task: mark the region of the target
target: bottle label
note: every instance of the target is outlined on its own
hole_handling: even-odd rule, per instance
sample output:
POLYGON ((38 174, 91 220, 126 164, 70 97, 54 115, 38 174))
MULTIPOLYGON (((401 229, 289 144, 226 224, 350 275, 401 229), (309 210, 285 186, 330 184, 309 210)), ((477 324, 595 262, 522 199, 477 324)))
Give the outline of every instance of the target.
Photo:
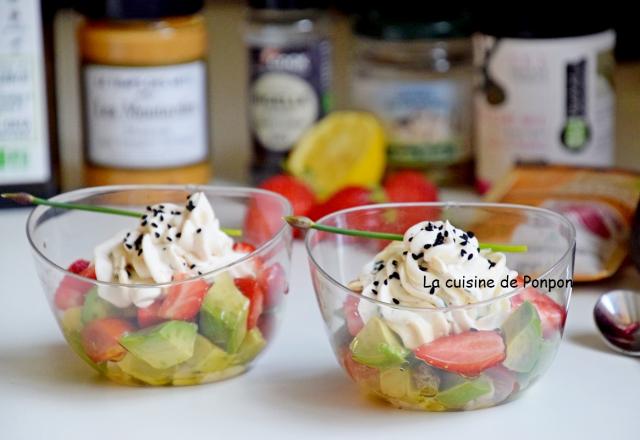
POLYGON ((448 80, 414 81, 403 81, 370 77, 366 72, 355 76, 352 82, 352 102, 354 106, 375 113, 384 123, 388 138, 388 158, 390 165, 418 167, 434 164, 452 164, 469 159, 471 155, 470 142, 470 95, 469 84, 462 81, 448 80))
POLYGON ((88 160, 94 165, 117 168, 146 169, 184 166, 204 161, 208 155, 206 89, 206 67, 202 60, 177 65, 146 67, 121 67, 89 64, 84 66, 86 138, 88 160))
POLYGON ((328 40, 321 40, 303 47, 276 48, 272 47, 250 47, 250 92, 249 115, 252 133, 257 144, 267 150, 277 152, 287 152, 310 126, 328 111, 328 92, 330 77, 330 48, 328 40))
POLYGON ((43 183, 49 181, 51 177, 47 115, 46 92, 42 39, 40 2, 36 0, 24 0, 18 1, 0 0, 0 185, 43 183))
POLYGON ((507 173, 514 163, 552 163, 591 166, 611 166, 614 158, 614 90, 612 86, 614 31, 607 31, 588 36, 552 39, 498 39, 485 35, 477 35, 474 40, 476 63, 480 68, 474 101, 476 112, 475 129, 477 153, 477 178, 485 188, 507 173))

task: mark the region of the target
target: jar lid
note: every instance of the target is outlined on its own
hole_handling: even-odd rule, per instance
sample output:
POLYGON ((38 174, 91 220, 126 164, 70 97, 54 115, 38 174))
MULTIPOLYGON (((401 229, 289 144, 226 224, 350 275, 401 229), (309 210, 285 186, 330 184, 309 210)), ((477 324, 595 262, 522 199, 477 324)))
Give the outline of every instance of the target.
POLYGON ((249 4, 250 8, 257 9, 286 10, 325 9, 328 7, 328 0, 254 0, 249 0, 249 4))
POLYGON ((499 8, 479 8, 473 12, 477 30, 483 33, 497 37, 532 39, 573 37, 597 33, 608 30, 613 28, 613 21, 610 12, 595 3, 583 2, 578 9, 573 5, 568 5, 558 1, 551 9, 543 3, 539 4, 533 3, 524 8, 519 4, 501 4, 499 8))
POLYGON ((440 39, 467 37, 471 35, 472 31, 470 15, 469 11, 464 7, 442 4, 438 6, 434 4, 423 5, 401 0, 395 0, 391 6, 386 2, 355 14, 356 18, 354 25, 354 30, 357 34, 374 38, 393 41, 409 40, 440 39))
POLYGON ((175 16, 182 16, 195 14, 203 8, 204 0, 93 0, 89 1, 83 0, 76 0, 74 9, 87 17, 94 19, 154 19, 175 16))

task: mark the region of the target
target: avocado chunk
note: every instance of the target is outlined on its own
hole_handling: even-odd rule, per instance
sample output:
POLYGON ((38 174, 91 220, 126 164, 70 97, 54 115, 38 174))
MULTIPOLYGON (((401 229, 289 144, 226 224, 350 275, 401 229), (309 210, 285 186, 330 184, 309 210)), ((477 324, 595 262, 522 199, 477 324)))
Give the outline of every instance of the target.
POLYGON ((368 366, 381 368, 397 366, 403 363, 410 351, 404 347, 396 334, 378 317, 373 317, 368 321, 364 327, 353 340, 350 345, 350 350, 355 361, 368 366))
POLYGON ((517 310, 510 315, 503 325, 502 330, 505 337, 506 347, 506 357, 503 363, 504 366, 513 371, 521 373, 526 373, 531 371, 537 363, 540 356, 543 338, 541 321, 535 307, 529 302, 525 300, 517 310))
POLYGON ((393 368, 386 369, 380 373, 380 391, 386 396, 399 399, 409 397, 417 394, 413 388, 411 378, 411 374, 407 369, 399 367, 391 367, 393 368))
POLYGON ((266 341, 258 328, 257 327, 250 330, 245 337, 233 359, 233 365, 241 365, 246 364, 256 358, 258 354, 262 351, 266 344, 266 341))
POLYGON ((237 352, 247 332, 247 321, 249 306, 249 299, 242 294, 235 285, 233 280, 227 272, 218 276, 204 298, 200 312, 199 322, 201 333, 216 345, 233 354, 237 352))
POLYGON ((82 309, 82 321, 84 325, 94 320, 112 317, 135 318, 137 315, 137 311, 135 307, 123 308, 119 308, 110 303, 99 296, 97 288, 93 287, 87 294, 82 309))
POLYGON ((170 383, 175 369, 174 367, 166 368, 154 368, 145 361, 128 352, 122 360, 117 363, 123 373, 150 385, 164 385, 170 383))
POLYGON ((474 380, 465 380, 439 393, 436 397, 437 401, 439 402, 449 409, 459 409, 463 407, 468 403, 492 391, 492 383, 486 378, 480 377, 474 380))
POLYGON ((165 369, 183 362, 193 356, 197 330, 197 325, 186 321, 173 320, 134 332, 121 337, 119 343, 134 355, 147 363, 152 367, 158 369, 165 369))
POLYGON ((187 379, 203 373, 222 371, 230 365, 232 360, 232 356, 213 344, 206 338, 197 333, 195 341, 193 356, 183 363, 179 365, 174 377, 174 381, 181 379, 187 379))

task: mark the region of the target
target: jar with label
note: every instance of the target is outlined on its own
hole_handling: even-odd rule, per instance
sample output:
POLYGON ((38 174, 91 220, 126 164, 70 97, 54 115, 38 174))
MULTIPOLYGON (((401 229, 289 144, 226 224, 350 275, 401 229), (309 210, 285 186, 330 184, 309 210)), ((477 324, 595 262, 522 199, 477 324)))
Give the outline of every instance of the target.
POLYGON ((551 11, 543 6, 524 8, 517 6, 501 6, 500 14, 487 12, 479 15, 478 25, 481 32, 474 37, 474 55, 478 73, 475 97, 475 136, 477 156, 477 188, 483 192, 505 175, 515 163, 542 163, 605 167, 614 164, 614 92, 612 80, 614 64, 613 51, 615 36, 605 12, 595 4, 580 8, 579 15, 573 7, 558 6, 551 11))
POLYGON ((324 2, 316 0, 251 0, 245 36, 249 59, 249 91, 248 116, 253 148, 252 181, 258 183, 271 175, 281 172, 283 163, 287 155, 303 133, 328 112, 330 107, 331 47, 323 11, 324 2))
POLYGON ((437 183, 447 185, 472 183, 471 116, 471 99, 472 57, 470 20, 464 10, 453 7, 429 5, 423 6, 409 3, 401 7, 394 3, 368 10, 358 15, 354 25, 356 39, 351 84, 351 103, 354 108, 374 112, 385 125, 388 139, 388 165, 389 169, 408 168, 422 170, 437 183))
MULTIPOLYGON (((24 191, 43 197, 53 196, 59 189, 58 149, 55 106, 56 108, 53 50, 53 20, 59 2, 34 0, 0 0, 0 193, 24 191)), ((0 208, 16 205, 0 198, 0 208)))
POLYGON ((80 3, 77 9, 87 17, 78 34, 82 75, 85 159, 85 181, 87 185, 130 183, 207 183, 211 173, 208 124, 206 53, 206 30, 203 16, 198 13, 202 7, 202 0, 103 0, 80 3))

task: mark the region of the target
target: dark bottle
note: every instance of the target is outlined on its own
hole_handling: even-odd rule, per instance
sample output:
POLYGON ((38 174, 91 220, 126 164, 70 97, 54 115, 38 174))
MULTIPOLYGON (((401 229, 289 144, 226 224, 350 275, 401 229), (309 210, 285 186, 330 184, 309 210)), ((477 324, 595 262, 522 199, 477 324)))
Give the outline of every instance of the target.
POLYGON ((248 116, 253 148, 252 179, 255 184, 281 171, 282 165, 290 150, 305 131, 328 112, 330 106, 331 48, 325 23, 322 2, 311 0, 251 0, 245 38, 249 56, 249 93, 248 116))
MULTIPOLYGON (((26 0, 0 0, 0 104, 0 180, 0 192, 26 191, 41 197, 50 197, 59 191, 59 170, 56 119, 56 108, 53 51, 53 20, 60 3, 52 1, 26 0)), ((0 208, 16 205, 0 198, 0 208)))

